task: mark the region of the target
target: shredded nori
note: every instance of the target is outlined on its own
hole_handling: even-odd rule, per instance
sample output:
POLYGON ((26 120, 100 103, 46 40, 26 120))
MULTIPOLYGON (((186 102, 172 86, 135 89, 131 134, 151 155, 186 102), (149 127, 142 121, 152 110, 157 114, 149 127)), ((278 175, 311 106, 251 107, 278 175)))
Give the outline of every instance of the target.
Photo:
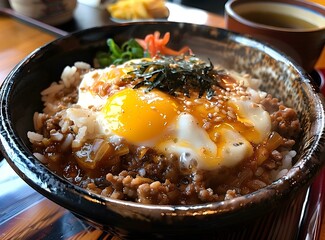
POLYGON ((155 88, 168 93, 174 96, 181 92, 186 96, 190 98, 190 91, 195 90, 199 92, 199 98, 203 96, 205 92, 208 99, 209 99, 215 95, 214 87, 223 88, 220 84, 221 76, 225 74, 225 70, 219 70, 215 69, 211 61, 208 63, 199 59, 193 55, 184 55, 176 57, 166 56, 160 56, 151 60, 134 63, 135 70, 129 73, 127 79, 138 81, 134 88, 147 87, 145 91, 148 92, 155 88))

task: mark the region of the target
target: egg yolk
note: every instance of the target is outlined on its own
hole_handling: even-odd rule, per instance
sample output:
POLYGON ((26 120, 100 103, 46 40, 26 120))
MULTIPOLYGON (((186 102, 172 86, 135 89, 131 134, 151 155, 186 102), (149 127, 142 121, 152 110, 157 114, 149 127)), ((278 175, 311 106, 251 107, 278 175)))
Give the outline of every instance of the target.
POLYGON ((143 89, 134 89, 128 88, 114 94, 108 98, 106 103, 103 108, 102 111, 108 124, 109 129, 114 133, 124 138, 133 144, 146 142, 154 139, 160 136, 168 126, 168 125, 174 121, 178 114, 178 106, 174 100, 172 100, 170 96, 162 92, 155 90, 145 93, 143 89))

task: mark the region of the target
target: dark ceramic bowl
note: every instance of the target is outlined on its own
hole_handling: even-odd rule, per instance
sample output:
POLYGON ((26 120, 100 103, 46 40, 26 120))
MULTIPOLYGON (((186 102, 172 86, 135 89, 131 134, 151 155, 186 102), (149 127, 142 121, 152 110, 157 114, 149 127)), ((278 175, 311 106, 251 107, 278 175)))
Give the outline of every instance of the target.
POLYGON ((295 65, 281 53, 279 53, 266 45, 244 36, 221 29, 189 24, 161 22, 134 23, 88 29, 59 39, 35 51, 17 66, 8 76, 1 87, 0 95, 1 113, 0 117, 1 143, 2 152, 9 163, 22 179, 43 195, 96 226, 124 237, 142 238, 168 238, 177 237, 202 239, 207 237, 224 239, 227 235, 230 239, 259 237, 261 240, 265 234, 274 238, 283 232, 288 238, 296 235, 302 206, 307 188, 324 165, 324 108, 319 92, 313 86, 309 77, 300 67, 295 65), (298 111, 303 130, 297 151, 297 163, 285 176, 262 189, 245 196, 221 202, 198 205, 182 206, 165 206, 147 205, 106 198, 89 192, 68 182, 50 171, 33 157, 27 135, 27 131, 33 130, 33 112, 42 110, 40 92, 54 81, 58 80, 64 67, 78 61, 85 61, 91 63, 98 49, 105 49, 106 39, 112 36, 118 43, 133 37, 142 37, 156 30, 163 32, 170 31, 172 38, 171 47, 176 48, 187 44, 200 57, 210 57, 211 61, 237 71, 245 71, 263 80, 262 88, 298 111))

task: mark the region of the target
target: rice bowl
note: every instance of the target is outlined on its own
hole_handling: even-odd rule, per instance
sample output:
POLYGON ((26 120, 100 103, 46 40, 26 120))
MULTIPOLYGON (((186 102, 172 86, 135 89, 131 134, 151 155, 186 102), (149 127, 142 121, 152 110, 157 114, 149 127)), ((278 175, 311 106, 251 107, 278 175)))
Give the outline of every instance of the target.
MULTIPOLYGON (((271 211, 278 212, 295 202, 300 206, 306 188, 323 166, 324 144, 324 111, 320 96, 311 85, 309 77, 297 66, 284 56, 265 45, 248 38, 224 30, 187 24, 165 23, 147 23, 145 30, 141 24, 129 24, 86 30, 73 36, 60 39, 37 51, 11 73, 1 87, 1 144, 4 155, 10 164, 23 179, 37 190, 50 199, 73 212, 78 216, 97 226, 121 236, 161 237, 190 236, 234 236, 242 232, 243 219, 245 219, 246 233, 240 235, 248 237, 258 225, 260 229, 271 229, 266 224, 279 224, 284 226, 287 220, 276 214, 278 221, 260 221, 261 217, 267 219, 271 211), (296 160, 293 167, 279 179, 259 190, 246 195, 223 201, 193 205, 167 205, 143 204, 102 196, 72 184, 51 171, 33 155, 27 133, 34 130, 33 116, 35 112, 42 112, 43 108, 40 93, 53 82, 58 81, 65 66, 73 67, 75 62, 92 62, 96 50, 103 49, 107 37, 116 36, 117 41, 126 40, 132 36, 141 37, 159 28, 163 32, 170 31, 175 38, 172 46, 177 48, 188 44, 196 54, 206 58, 213 50, 212 63, 221 62, 224 67, 239 72, 245 72, 257 79, 265 79, 261 85, 261 89, 284 101, 285 105, 290 106, 297 111, 302 131, 297 142, 296 155, 289 153, 296 160)), ((276 231, 267 234, 277 234, 276 231)))

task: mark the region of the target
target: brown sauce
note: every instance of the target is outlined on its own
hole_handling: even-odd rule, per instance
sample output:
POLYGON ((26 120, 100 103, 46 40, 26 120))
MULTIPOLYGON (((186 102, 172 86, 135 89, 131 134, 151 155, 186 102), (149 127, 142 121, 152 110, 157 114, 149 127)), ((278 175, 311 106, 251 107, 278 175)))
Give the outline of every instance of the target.
POLYGON ((242 17, 250 21, 261 24, 266 25, 283 28, 300 29, 310 29, 317 28, 317 25, 303 19, 296 17, 284 14, 264 11, 266 12, 249 11, 251 12, 243 13, 241 15, 242 17))

